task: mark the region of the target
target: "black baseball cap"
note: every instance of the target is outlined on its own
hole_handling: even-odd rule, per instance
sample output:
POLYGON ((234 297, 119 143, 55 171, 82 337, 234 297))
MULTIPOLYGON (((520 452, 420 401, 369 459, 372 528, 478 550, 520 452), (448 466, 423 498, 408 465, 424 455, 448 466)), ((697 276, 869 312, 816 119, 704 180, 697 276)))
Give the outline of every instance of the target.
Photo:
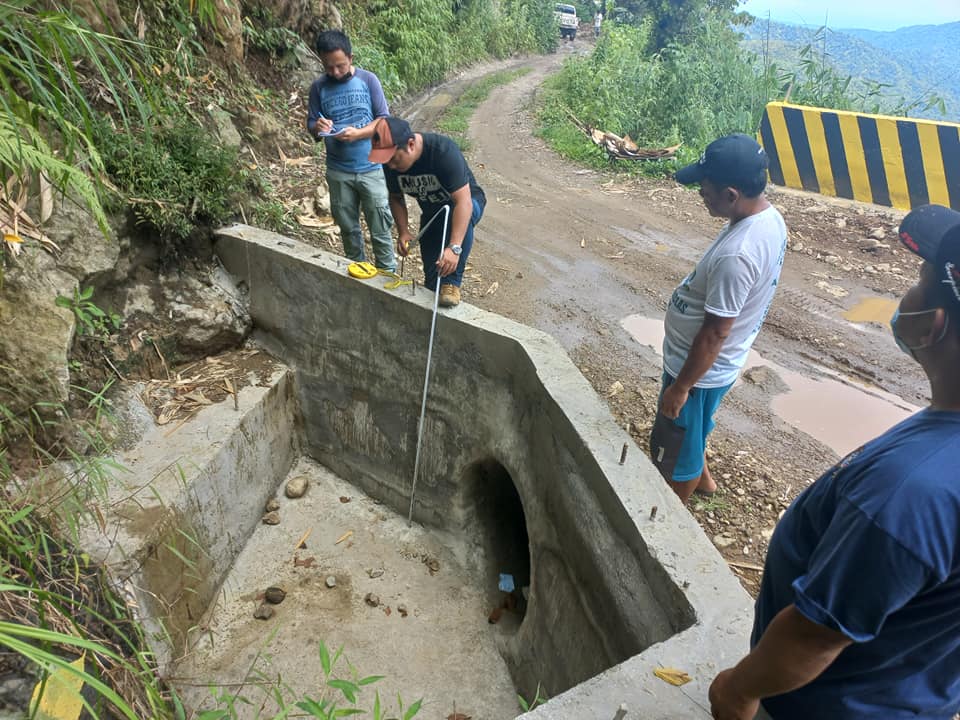
POLYGON ((373 163, 385 163, 389 161, 398 147, 403 147, 414 134, 408 122, 397 117, 383 117, 378 120, 372 138, 372 149, 368 157, 369 161, 373 163))
POLYGON ((943 298, 955 312, 960 312, 960 212, 938 205, 923 205, 912 210, 902 221, 899 228, 899 236, 902 244, 911 251, 934 266, 941 285, 943 298))
POLYGON ((679 170, 675 175, 676 182, 686 185, 698 183, 706 178, 720 185, 737 188, 754 184, 761 173, 765 173, 769 165, 769 159, 766 153, 755 139, 745 134, 732 134, 718 139, 709 144, 698 161, 679 170))

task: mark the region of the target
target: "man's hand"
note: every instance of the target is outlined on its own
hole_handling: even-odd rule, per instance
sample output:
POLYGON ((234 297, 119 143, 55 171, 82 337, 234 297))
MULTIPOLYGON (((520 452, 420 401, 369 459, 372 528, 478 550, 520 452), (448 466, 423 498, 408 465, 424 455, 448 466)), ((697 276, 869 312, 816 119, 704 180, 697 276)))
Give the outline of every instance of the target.
POLYGON ((336 135, 334 137, 339 140, 345 142, 353 142, 362 138, 362 131, 357 128, 349 125, 336 135))
POLYGON ((743 697, 736 689, 733 680, 734 669, 728 669, 719 673, 710 686, 708 695, 714 720, 753 720, 759 709, 760 699, 743 697))
POLYGON ((315 136, 321 133, 327 133, 331 131, 333 127, 333 121, 330 119, 321 117, 316 120, 314 125, 313 130, 315 136))
POLYGON ((679 415, 689 396, 689 391, 683 389, 675 382, 667 387, 662 396, 659 409, 662 414, 668 418, 675 420, 679 415))
POLYGON ((459 262, 459 256, 455 255, 451 249, 447 247, 442 254, 437 262, 438 273, 440 277, 445 277, 453 273, 456 269, 459 262))
POLYGON ((410 250, 410 243, 413 238, 412 234, 408 230, 404 229, 398 231, 397 248, 397 253, 402 257, 408 257, 410 250))

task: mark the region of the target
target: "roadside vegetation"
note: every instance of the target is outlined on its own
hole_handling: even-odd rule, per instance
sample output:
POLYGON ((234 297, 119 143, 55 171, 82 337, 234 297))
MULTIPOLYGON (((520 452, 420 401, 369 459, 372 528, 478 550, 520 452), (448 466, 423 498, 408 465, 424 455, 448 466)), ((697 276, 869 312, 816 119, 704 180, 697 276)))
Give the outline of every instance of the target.
MULTIPOLYGON (((853 83, 850 77, 839 74, 815 40, 801 50, 797 64, 780 67, 768 57, 742 48, 740 27, 753 19, 735 12, 735 3, 724 0, 688 0, 682 3, 665 0, 619 2, 610 13, 594 50, 589 55, 572 57, 547 83, 539 113, 542 136, 562 155, 597 167, 609 165, 602 153, 572 122, 571 115, 584 125, 632 138, 639 146, 661 148, 684 143, 674 162, 618 164, 618 168, 660 175, 692 160, 712 139, 733 132, 756 133, 766 103, 775 100, 854 111, 908 114, 940 102, 936 95, 909 102, 885 97, 882 83, 853 83)), ((816 38, 824 38, 825 28, 816 38)))

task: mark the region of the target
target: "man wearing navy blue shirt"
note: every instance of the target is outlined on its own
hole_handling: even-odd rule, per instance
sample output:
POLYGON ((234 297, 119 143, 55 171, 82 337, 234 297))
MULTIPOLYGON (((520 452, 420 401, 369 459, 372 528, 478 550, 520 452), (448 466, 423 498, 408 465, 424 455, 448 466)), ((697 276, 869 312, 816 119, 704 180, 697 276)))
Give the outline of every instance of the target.
POLYGON ((374 130, 370 161, 384 163, 390 206, 398 231, 398 252, 406 257, 413 237, 408 226, 409 219, 404 197, 406 193, 416 198, 421 212, 419 242, 426 287, 436 292, 439 281, 439 306, 454 307, 461 301, 460 289, 474 238, 474 228, 481 219, 486 203, 485 193, 478 184, 459 147, 449 138, 435 133, 415 133, 404 119, 389 117, 378 121, 374 130), (445 206, 450 210, 444 223, 442 212, 445 206))
POLYGON ((931 405, 849 455, 802 493, 785 513, 771 540, 756 610, 751 652, 734 667, 720 672, 709 689, 713 715, 718 720, 751 720, 766 713, 775 720, 850 720, 918 718, 949 720, 960 708, 960 213, 930 204, 911 211, 900 225, 901 243, 924 260, 917 283, 904 295, 891 323, 894 337, 904 353, 905 371, 915 361, 921 366, 931 385, 931 405))
POLYGON ((394 272, 396 264, 391 233, 392 220, 382 166, 368 160, 374 127, 378 119, 390 114, 381 84, 375 74, 354 66, 350 39, 338 29, 320 32, 315 45, 326 73, 314 82, 310 88, 307 127, 317 140, 323 139, 326 147, 327 179, 333 216, 340 230, 346 256, 353 261, 365 261, 364 243, 360 221, 361 206, 370 232, 376 267, 394 272))

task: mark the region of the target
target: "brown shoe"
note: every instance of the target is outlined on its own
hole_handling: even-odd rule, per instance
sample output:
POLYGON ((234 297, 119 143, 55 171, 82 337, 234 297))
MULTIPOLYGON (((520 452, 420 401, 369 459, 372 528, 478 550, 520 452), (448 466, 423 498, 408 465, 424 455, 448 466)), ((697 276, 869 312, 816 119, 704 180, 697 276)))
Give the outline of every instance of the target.
POLYGON ((460 288, 451 284, 441 284, 440 289, 439 305, 445 307, 454 307, 460 303, 460 288))

